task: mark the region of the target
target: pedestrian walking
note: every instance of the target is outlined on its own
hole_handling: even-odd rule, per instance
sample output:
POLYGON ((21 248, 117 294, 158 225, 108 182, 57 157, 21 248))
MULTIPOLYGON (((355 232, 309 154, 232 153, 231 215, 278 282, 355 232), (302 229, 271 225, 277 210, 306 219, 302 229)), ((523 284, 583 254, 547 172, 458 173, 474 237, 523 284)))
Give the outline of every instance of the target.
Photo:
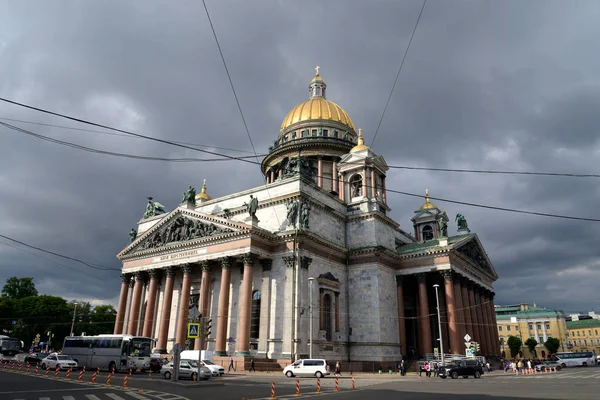
POLYGON ((255 367, 255 363, 254 359, 251 359, 251 366, 249 372, 256 372, 255 367))
POLYGON ((406 372, 406 368, 404 360, 401 360, 400 366, 399 367, 401 376, 405 376, 406 372))
POLYGON ((335 370, 335 376, 341 376, 341 365, 339 361, 340 360, 336 361, 335 370))
POLYGON ((232 371, 230 370, 233 369, 235 373, 236 371, 234 364, 234 361, 232 357, 230 357, 230 361, 228 371, 228 372, 232 371))

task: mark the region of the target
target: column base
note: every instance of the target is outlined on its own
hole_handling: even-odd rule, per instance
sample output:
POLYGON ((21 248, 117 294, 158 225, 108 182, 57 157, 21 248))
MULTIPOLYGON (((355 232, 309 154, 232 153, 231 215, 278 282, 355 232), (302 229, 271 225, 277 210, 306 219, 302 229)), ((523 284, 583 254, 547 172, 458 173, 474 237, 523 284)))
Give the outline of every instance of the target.
POLYGON ((215 350, 213 354, 215 356, 227 357, 228 355, 226 351, 216 350, 215 350))
POLYGON ((236 351, 235 354, 236 357, 240 357, 249 358, 250 356, 250 355, 249 351, 236 351))

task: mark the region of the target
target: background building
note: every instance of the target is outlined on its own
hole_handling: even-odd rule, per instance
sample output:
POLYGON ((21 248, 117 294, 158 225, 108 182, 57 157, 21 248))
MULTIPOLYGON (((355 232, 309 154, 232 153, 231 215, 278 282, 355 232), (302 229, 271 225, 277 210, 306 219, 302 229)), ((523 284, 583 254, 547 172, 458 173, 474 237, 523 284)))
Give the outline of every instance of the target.
POLYGON ((157 349, 168 352, 175 344, 213 350, 215 355, 289 360, 308 356, 312 339, 314 356, 339 360, 396 362, 403 356, 418 356, 435 352, 439 345, 435 284, 439 289, 443 351, 464 354, 464 336, 467 332, 481 347, 483 355, 498 354, 492 284, 498 277, 477 235, 471 232, 463 215, 456 215, 457 235, 449 235, 448 216, 431 202, 428 194, 412 220, 414 236, 400 229, 400 224, 389 217, 386 187, 387 165, 383 157, 372 152, 344 109, 326 98, 327 85, 318 72, 308 86, 309 98, 290 110, 261 165, 266 185, 213 199, 204 184, 198 196, 190 186, 181 204, 169 212, 149 197, 146 213, 132 232, 132 242, 117 255, 123 263, 123 277, 115 333, 127 332, 157 338, 157 349), (186 341, 186 325, 195 306, 204 317, 212 318, 213 329, 206 340, 186 341))
POLYGON ((544 358, 550 355, 544 344, 549 337, 558 338, 561 343, 561 347, 559 351, 567 351, 569 338, 567 334, 566 317, 565 313, 560 310, 554 310, 538 307, 534 302, 532 305, 528 304, 523 304, 504 306, 496 306, 495 309, 500 346, 502 357, 511 358, 511 354, 507 343, 509 336, 515 336, 520 338, 523 344, 521 351, 517 358, 544 358), (524 342, 531 337, 539 343, 536 349, 536 354, 532 354, 524 342))
POLYGON ((569 351, 591 351, 600 354, 600 319, 592 318, 588 315, 580 316, 575 320, 566 321, 566 325, 568 332, 568 337, 569 351))

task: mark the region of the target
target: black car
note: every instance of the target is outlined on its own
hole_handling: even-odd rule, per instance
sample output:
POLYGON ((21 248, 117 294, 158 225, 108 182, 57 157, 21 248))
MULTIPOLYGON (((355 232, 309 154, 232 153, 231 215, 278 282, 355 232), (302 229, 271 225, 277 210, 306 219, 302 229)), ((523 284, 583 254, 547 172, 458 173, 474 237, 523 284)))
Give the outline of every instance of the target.
POLYGON ((453 379, 457 379, 459 376, 463 376, 463 378, 468 378, 470 375, 477 379, 481 377, 484 373, 484 370, 482 364, 475 360, 458 360, 460 361, 455 361, 441 367, 439 373, 440 378, 445 379, 449 376, 453 379))

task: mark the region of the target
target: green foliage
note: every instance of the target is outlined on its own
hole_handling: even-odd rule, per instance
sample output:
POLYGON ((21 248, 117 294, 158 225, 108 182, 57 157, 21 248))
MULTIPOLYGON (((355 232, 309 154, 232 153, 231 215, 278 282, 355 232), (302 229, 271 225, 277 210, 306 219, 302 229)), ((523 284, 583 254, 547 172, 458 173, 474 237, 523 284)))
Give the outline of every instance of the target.
POLYGON ((544 345, 548 351, 552 354, 556 353, 558 350, 560 346, 560 340, 556 338, 550 337, 548 337, 548 338, 544 344, 544 345))
POLYGON ((527 346, 533 356, 536 357, 536 351, 535 349, 538 344, 537 340, 535 338, 531 337, 524 342, 525 347, 526 346, 527 346))
POLYGON ((510 350, 512 358, 516 357, 520 350, 522 346, 522 342, 520 338, 516 336, 509 336, 508 341, 507 339, 507 344, 510 350))
MULTIPOLYGON (((75 308, 75 301, 69 302, 59 296, 39 295, 33 284, 33 278, 9 278, 2 291, 0 298, 0 334, 8 335, 19 338, 28 348, 33 342, 36 336, 40 334, 40 341, 46 342, 48 338, 48 332, 51 332, 50 347, 61 349, 64 337, 70 335, 72 321, 75 308)), ((93 335, 113 332, 116 315, 116 311, 112 305, 99 305, 95 307, 86 302, 77 301, 74 329, 74 334, 79 335, 84 332, 88 335, 93 335)))
POLYGON ((38 292, 33 281, 32 277, 17 278, 19 277, 12 277, 8 278, 2 290, 2 296, 8 297, 12 299, 21 299, 26 297, 37 296, 38 292))

